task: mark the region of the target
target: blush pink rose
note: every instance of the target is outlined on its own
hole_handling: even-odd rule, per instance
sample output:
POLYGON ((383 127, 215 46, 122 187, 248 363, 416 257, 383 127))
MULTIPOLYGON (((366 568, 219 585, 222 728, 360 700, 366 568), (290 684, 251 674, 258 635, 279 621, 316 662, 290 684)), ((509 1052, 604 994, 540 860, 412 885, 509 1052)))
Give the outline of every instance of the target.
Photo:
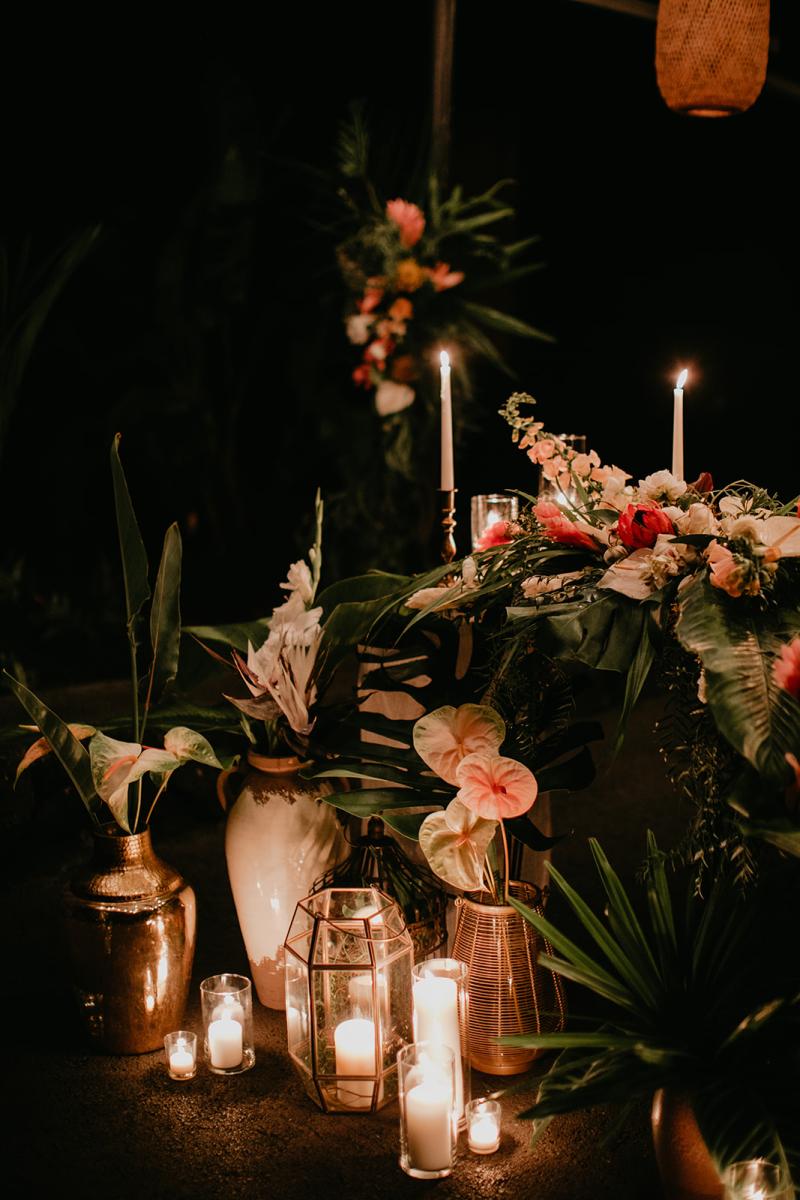
POLYGON ((538 791, 538 784, 532 772, 518 761, 495 754, 491 755, 474 753, 465 757, 458 766, 457 775, 459 790, 456 797, 467 809, 487 820, 500 820, 519 816, 528 811, 536 799, 538 791))
POLYGON ((774 663, 773 670, 773 678, 778 687, 786 691, 797 700, 800 701, 800 637, 796 637, 790 642, 782 646, 779 654, 774 663))
POLYGON ((621 514, 618 522, 617 533, 622 544, 631 550, 653 547, 659 534, 676 532, 670 517, 656 504, 642 503, 639 504, 629 504, 621 514))
POLYGON ((407 248, 413 247, 422 237, 426 223, 424 215, 418 206, 401 199, 395 199, 388 202, 386 208, 387 217, 398 227, 401 244, 407 248))

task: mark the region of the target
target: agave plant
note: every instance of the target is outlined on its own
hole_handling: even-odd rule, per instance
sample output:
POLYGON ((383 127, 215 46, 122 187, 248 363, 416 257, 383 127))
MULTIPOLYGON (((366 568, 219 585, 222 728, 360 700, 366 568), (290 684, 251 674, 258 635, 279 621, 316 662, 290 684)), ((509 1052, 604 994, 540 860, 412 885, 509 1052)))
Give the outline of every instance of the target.
POLYGON ((512 899, 517 909, 553 947, 553 953, 540 956, 540 963, 600 998, 603 1014, 582 1030, 505 1039, 509 1044, 562 1051, 542 1081, 536 1103, 522 1116, 533 1120, 536 1138, 554 1116, 600 1103, 632 1104, 664 1087, 688 1095, 711 1157, 720 1172, 735 1161, 764 1158, 788 1167, 797 1163, 800 1146, 795 1108, 800 1054, 800 995, 771 996, 763 983, 763 928, 759 928, 753 907, 722 877, 704 902, 692 887, 682 916, 672 904, 663 858, 649 832, 646 889, 647 922, 641 921, 628 894, 596 841, 589 842, 607 901, 603 921, 550 863, 550 877, 577 917, 592 946, 584 951, 552 922, 512 899))
POLYGON ((103 722, 106 731, 122 732, 134 740, 121 741, 91 725, 67 724, 18 679, 4 671, 5 679, 42 736, 31 745, 18 766, 16 779, 33 763, 52 751, 67 773, 95 825, 108 824, 109 816, 124 833, 134 833, 146 826, 174 771, 191 760, 217 768, 223 767, 205 736, 177 721, 199 718, 207 729, 231 726, 230 717, 185 703, 178 705, 163 703, 173 689, 178 671, 181 633, 180 594, 182 546, 178 525, 174 522, 166 531, 161 558, 151 593, 147 557, 119 455, 119 434, 111 446, 111 466, 124 584, 131 678, 132 706, 131 716, 103 722), (156 729, 163 734, 163 748, 144 743, 146 731, 156 729), (151 652, 147 668, 141 673, 141 654, 147 627, 151 652), (147 622, 143 613, 149 602, 147 622))

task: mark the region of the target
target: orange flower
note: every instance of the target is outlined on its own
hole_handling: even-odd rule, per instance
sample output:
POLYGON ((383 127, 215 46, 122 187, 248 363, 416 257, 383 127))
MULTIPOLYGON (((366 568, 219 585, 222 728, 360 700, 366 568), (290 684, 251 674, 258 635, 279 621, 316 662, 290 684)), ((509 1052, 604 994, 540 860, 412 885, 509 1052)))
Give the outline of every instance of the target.
POLYGON ((427 270, 428 277, 434 288, 437 292, 451 288, 460 284, 464 279, 464 272, 458 271, 451 271, 449 263, 437 262, 434 268, 427 270))
POLYGON ((416 260, 412 258, 401 259, 397 266, 395 278, 395 286, 398 291, 412 292, 418 289, 425 280, 425 272, 416 260))
POLYGON ((396 321, 405 321, 409 319, 413 316, 413 305, 407 297, 398 297, 393 303, 389 309, 389 316, 396 321))

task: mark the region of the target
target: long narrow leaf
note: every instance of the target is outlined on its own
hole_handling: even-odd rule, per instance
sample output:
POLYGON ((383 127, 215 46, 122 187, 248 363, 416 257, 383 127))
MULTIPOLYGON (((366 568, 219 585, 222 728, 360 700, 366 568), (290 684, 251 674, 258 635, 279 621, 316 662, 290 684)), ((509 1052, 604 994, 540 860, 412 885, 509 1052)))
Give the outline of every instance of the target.
POLYGON ((33 693, 7 672, 3 671, 4 676, 8 685, 48 742, 76 789, 90 816, 99 824, 103 806, 95 791, 88 752, 71 731, 66 723, 51 710, 33 693))
POLYGON ((138 616, 151 595, 148 579, 148 561, 144 545, 133 508, 125 476, 119 456, 120 434, 116 434, 111 447, 110 456, 117 525, 124 582, 128 636, 133 646, 138 645, 136 625, 138 616))
POLYGON ((177 676, 181 633, 180 600, 182 547, 180 532, 177 523, 173 523, 166 532, 150 612, 150 634, 152 654, 152 662, 142 728, 142 735, 150 706, 156 702, 177 676))

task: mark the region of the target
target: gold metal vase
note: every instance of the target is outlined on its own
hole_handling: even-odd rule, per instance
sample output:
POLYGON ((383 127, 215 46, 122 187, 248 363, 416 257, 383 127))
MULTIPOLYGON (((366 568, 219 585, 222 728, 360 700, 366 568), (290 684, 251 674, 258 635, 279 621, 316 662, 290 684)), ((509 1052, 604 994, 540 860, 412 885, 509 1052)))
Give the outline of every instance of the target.
POLYGON ((131 836, 117 831, 95 833, 93 855, 85 870, 68 886, 65 897, 65 914, 74 988, 86 1034, 97 1049, 112 1054, 138 1054, 159 1049, 165 1034, 181 1027, 191 977, 196 931, 196 907, 194 891, 176 870, 159 858, 153 849, 149 830, 131 836))
MULTIPOLYGON (((458 915, 452 956, 468 965, 470 1062, 475 1069, 491 1075, 509 1075, 523 1073, 543 1051, 498 1045, 498 1038, 558 1031, 564 1028, 566 1010, 562 984, 558 976, 538 965, 536 956, 550 948, 512 906, 493 903, 487 893, 476 899, 460 899, 456 901, 458 915)), ((537 912, 543 912, 543 895, 539 888, 530 883, 510 882, 509 894, 537 912)))

